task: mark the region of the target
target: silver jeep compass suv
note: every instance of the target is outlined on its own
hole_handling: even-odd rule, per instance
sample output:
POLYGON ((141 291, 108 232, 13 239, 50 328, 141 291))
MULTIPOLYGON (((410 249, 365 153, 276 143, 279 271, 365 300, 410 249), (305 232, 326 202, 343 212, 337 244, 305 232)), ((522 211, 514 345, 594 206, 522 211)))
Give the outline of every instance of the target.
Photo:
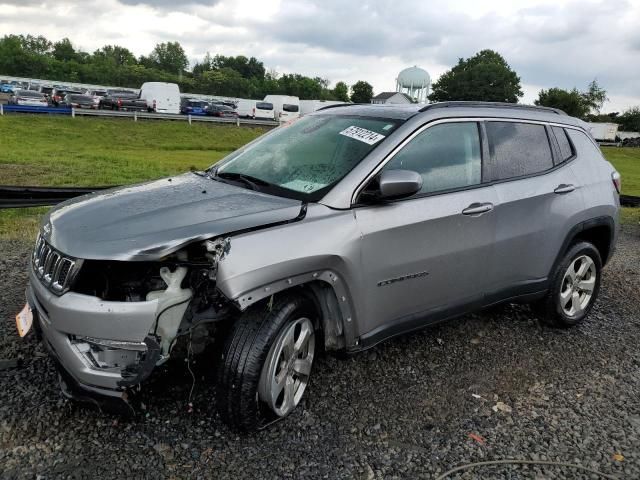
POLYGON ((506 301, 528 301, 544 322, 557 327, 570 327, 584 320, 597 298, 603 266, 611 256, 616 238, 620 176, 604 158, 583 122, 552 109, 503 104, 456 102, 419 106, 349 105, 323 109, 264 135, 207 170, 92 194, 60 204, 46 215, 32 256, 23 321, 31 319, 59 366, 64 391, 73 397, 130 398, 152 371, 179 351, 178 344, 214 355, 218 371, 216 408, 227 422, 240 429, 253 430, 290 413, 300 401, 311 376, 313 362, 321 349, 355 352, 429 324, 506 301))

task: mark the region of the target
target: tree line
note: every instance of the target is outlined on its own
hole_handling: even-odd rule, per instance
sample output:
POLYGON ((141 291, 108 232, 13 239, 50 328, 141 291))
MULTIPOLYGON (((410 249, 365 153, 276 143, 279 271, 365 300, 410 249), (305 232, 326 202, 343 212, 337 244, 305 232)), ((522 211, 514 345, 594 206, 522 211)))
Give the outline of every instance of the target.
MULTIPOLYGON (((281 75, 272 70, 267 71, 263 63, 254 57, 215 55, 208 54, 191 68, 185 52, 179 42, 160 43, 147 55, 136 56, 127 48, 115 45, 107 45, 89 54, 75 48, 68 38, 53 42, 42 36, 22 35, 6 35, 0 39, 0 74, 44 79, 135 88, 148 81, 160 81, 178 83, 182 92, 234 97, 260 99, 269 94, 293 95, 303 99, 335 100, 358 103, 369 103, 373 96, 373 88, 368 82, 361 80, 350 86, 340 80, 331 88, 329 80, 319 77, 310 77, 295 73, 281 75)), ((482 50, 470 58, 462 59, 433 83, 429 97, 430 102, 451 101, 485 101, 517 103, 523 95, 519 76, 499 53, 492 50, 482 50)), ((590 121, 618 122, 623 130, 640 131, 640 107, 633 107, 623 113, 599 114, 603 104, 608 100, 606 91, 594 79, 585 90, 553 88, 541 90, 534 104, 563 109, 567 114, 590 121)))
MULTIPOLYGON (((466 101, 470 100, 515 103, 523 96, 519 77, 500 54, 491 50, 484 50, 467 59, 459 59, 458 64, 441 76, 432 86, 432 92, 428 99, 433 102, 444 101, 466 101)), ((569 115, 591 122, 617 122, 624 131, 640 131, 640 107, 631 107, 622 113, 616 112, 605 114, 599 113, 608 99, 606 90, 594 79, 583 92, 575 88, 570 90, 555 88, 544 89, 539 92, 535 105, 561 109, 569 115)))
POLYGON ((344 82, 338 82, 331 89, 329 80, 318 77, 313 78, 295 73, 279 75, 276 71, 267 71, 263 63, 254 57, 214 55, 208 54, 190 70, 187 56, 179 42, 158 43, 149 55, 135 56, 129 49, 116 45, 107 45, 91 53, 76 49, 67 37, 54 43, 43 36, 23 35, 6 35, 0 39, 0 74, 31 78, 54 79, 61 82, 73 82, 134 88, 139 88, 143 82, 154 81, 177 83, 182 92, 246 98, 262 99, 267 94, 295 95, 302 99, 316 99, 350 101, 349 88, 344 82))

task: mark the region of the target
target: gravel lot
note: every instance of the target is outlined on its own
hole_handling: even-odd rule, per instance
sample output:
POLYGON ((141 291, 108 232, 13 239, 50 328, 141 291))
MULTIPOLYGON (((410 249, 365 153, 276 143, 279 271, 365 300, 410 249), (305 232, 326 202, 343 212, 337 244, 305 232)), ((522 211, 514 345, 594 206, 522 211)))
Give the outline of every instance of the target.
MULTIPOLYGON (((216 416, 210 367, 203 358, 197 364, 192 413, 187 409, 191 378, 185 363, 174 363, 152 380, 146 391, 146 412, 130 420, 73 404, 60 397, 53 365, 33 336, 22 342, 15 333, 14 316, 23 304, 26 260, 31 244, 0 241, 0 319, 0 360, 21 359, 20 367, 0 370, 0 478, 241 478, 432 478, 455 466, 469 462, 510 458, 572 462, 623 478, 640 478, 640 299, 640 228, 625 226, 614 259, 605 271, 600 298, 587 322, 577 328, 563 332, 540 326, 526 306, 508 305, 473 315, 388 342, 370 351, 345 360, 327 356, 319 359, 304 402, 290 418, 256 435, 242 436, 229 431, 216 416)), ((481 468, 448 478, 600 478, 565 467, 502 466, 481 468)))

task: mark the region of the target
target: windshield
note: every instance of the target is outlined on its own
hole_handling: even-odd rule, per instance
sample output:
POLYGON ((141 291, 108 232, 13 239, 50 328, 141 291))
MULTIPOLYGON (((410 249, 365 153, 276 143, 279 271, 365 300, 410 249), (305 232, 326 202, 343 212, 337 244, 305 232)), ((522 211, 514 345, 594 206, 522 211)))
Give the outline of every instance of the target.
POLYGON ((305 117, 277 129, 246 148, 236 151, 224 160, 215 171, 219 175, 241 174, 266 183, 282 191, 283 195, 310 201, 319 200, 329 189, 351 170, 371 151, 399 126, 398 120, 330 115, 305 116, 305 117))

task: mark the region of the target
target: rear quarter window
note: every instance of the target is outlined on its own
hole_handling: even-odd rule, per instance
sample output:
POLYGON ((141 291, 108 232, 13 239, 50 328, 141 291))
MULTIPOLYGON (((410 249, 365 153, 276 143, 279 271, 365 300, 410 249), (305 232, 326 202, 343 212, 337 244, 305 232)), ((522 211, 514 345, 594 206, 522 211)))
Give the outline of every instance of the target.
POLYGON ((486 122, 486 128, 490 153, 488 175, 491 180, 501 180, 534 174, 553 168, 553 160, 548 136, 544 125, 513 122, 486 122))
POLYGON ((576 154, 583 155, 583 154, 590 155, 594 155, 600 158, 603 158, 602 154, 600 150, 591 140, 584 132, 572 129, 567 130, 568 135, 576 150, 576 154))

